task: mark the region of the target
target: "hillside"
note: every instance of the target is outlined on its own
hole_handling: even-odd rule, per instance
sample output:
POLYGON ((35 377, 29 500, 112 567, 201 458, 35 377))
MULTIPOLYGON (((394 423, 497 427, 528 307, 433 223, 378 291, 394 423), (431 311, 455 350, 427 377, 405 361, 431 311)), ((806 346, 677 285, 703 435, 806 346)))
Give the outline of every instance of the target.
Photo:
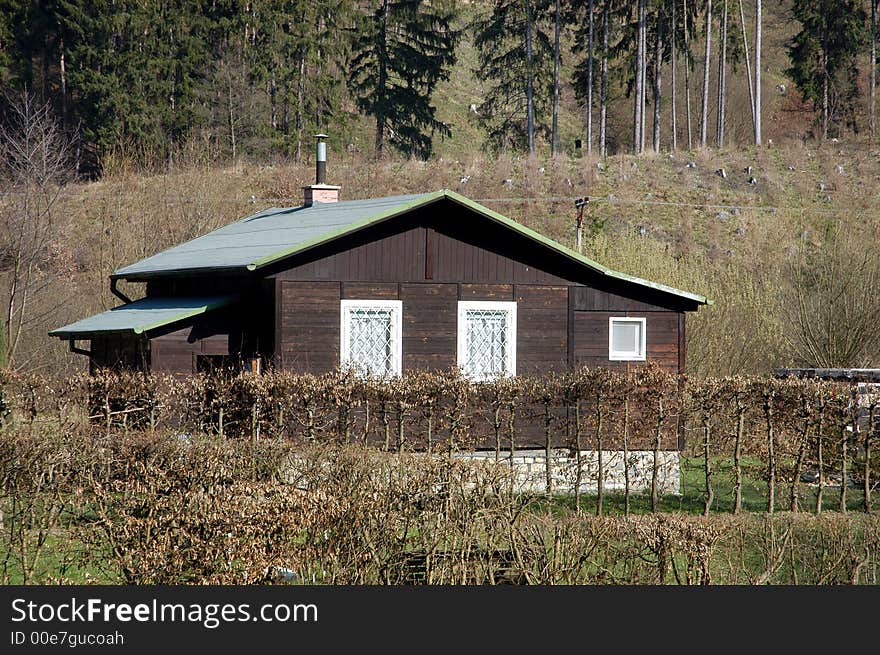
MULTIPOLYGON (((811 356, 793 334, 793 326, 821 310, 825 332, 880 322, 880 299, 870 284, 880 285, 880 217, 880 143, 852 129, 822 145, 810 135, 816 117, 783 73, 789 64, 785 48, 796 28, 787 2, 765 6, 763 76, 765 147, 753 148, 744 66, 731 64, 725 148, 687 149, 681 61, 678 70, 679 151, 671 153, 670 68, 663 71, 661 154, 625 155, 633 110, 621 84, 610 89, 609 138, 614 154, 602 162, 574 149, 574 139, 583 138, 584 112, 569 83, 574 65, 569 34, 563 48, 560 114, 561 156, 551 161, 547 143, 539 139, 536 157, 484 152, 485 134, 470 106, 483 100, 483 88, 473 71, 479 65, 472 34, 465 30, 450 78, 439 85, 434 98, 440 119, 452 128, 452 137, 436 141, 435 154, 427 161, 371 158, 374 125, 368 117, 356 117, 331 132, 329 181, 343 185, 342 198, 350 199, 452 188, 569 246, 574 246, 575 198, 589 196, 587 254, 610 267, 707 295, 717 301, 689 321, 688 371, 697 374, 768 372, 773 366, 809 363, 811 356), (837 301, 811 307, 806 300, 824 297, 837 301)), ((134 163, 138 158, 115 150, 105 158, 103 178, 67 184, 53 209, 52 237, 40 254, 14 363, 19 368, 63 373, 84 366, 84 358, 67 354, 66 345, 45 337, 48 329, 118 303, 108 290, 107 277, 115 268, 267 207, 300 203, 301 185, 312 182, 313 165, 245 152, 233 162, 218 144, 195 138, 185 143, 165 172, 134 163)), ((864 338, 862 351, 850 353, 837 365, 880 364, 880 342, 864 338)), ((696 132, 702 59, 693 60, 691 74, 692 126, 696 132)), ((460 28, 488 5, 477 2, 465 5, 460 28)), ((715 111, 710 101, 709 134, 714 136, 715 111)), ((709 98, 715 98, 716 71, 712 68, 709 98)), ((862 124, 867 110, 864 93, 859 108, 862 124)), ((9 289, 11 268, 5 265, 4 289, 9 289)), ((865 89, 866 72, 861 70, 860 89, 865 89)), ((0 198, 11 209, 11 195, 0 198)))
MULTIPOLYGON (((689 371, 696 373, 766 372, 773 366, 800 363, 784 337, 790 316, 791 264, 799 261, 803 253, 823 247, 830 233, 839 230, 850 258, 880 252, 879 198, 880 152, 861 143, 841 142, 821 148, 802 146, 678 153, 639 157, 618 154, 602 162, 580 158, 536 159, 512 157, 377 163, 343 153, 330 153, 329 181, 342 183, 344 199, 452 188, 570 246, 574 247, 574 198, 589 195, 587 254, 607 266, 710 296, 717 304, 702 311, 689 322, 689 371)), ((266 207, 299 204, 301 184, 312 182, 313 169, 308 165, 243 165, 235 169, 192 164, 161 176, 118 171, 96 182, 70 186, 59 201, 63 235, 54 246, 45 289, 34 298, 33 316, 20 347, 22 365, 60 371, 84 365, 84 359, 64 354, 65 345, 46 338, 47 329, 118 303, 108 290, 107 277, 115 268, 266 207)), ((125 291, 137 296, 137 287, 125 291)))

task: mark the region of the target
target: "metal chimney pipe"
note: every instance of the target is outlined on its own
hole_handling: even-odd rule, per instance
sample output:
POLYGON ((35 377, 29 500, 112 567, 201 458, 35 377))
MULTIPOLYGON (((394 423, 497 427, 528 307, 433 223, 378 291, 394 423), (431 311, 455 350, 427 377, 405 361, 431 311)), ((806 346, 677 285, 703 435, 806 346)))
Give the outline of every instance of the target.
POLYGON ((315 134, 316 142, 316 184, 326 184, 326 145, 325 140, 328 136, 325 134, 315 134))

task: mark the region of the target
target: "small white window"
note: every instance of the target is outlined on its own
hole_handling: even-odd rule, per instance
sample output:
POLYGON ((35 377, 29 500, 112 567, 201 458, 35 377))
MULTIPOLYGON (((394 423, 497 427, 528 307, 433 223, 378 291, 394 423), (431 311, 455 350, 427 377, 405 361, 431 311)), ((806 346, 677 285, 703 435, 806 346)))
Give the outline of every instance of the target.
POLYGON ((370 300, 341 300, 341 363, 343 367, 351 365, 359 374, 383 377, 399 375, 401 371, 401 323, 402 301, 370 300))
POLYGON ((646 318, 610 317, 609 322, 609 359, 621 361, 646 361, 646 318))
POLYGON ((487 381, 498 377, 515 375, 516 349, 516 302, 460 301, 458 307, 457 361, 464 374, 476 381, 487 381))

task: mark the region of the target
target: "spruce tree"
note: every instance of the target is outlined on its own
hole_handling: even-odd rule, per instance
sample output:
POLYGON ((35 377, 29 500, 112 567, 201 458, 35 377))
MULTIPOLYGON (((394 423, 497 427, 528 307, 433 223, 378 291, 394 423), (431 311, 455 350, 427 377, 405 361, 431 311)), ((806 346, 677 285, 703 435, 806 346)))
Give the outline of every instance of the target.
POLYGON ((484 100, 479 109, 480 118, 488 133, 488 146, 494 150, 511 149, 534 152, 537 133, 548 135, 547 115, 551 108, 553 76, 553 41, 550 35, 552 28, 548 0, 495 0, 491 10, 474 22, 475 44, 479 52, 479 67, 474 72, 478 79, 489 84, 484 100))
POLYGON ((838 126, 844 112, 850 115, 850 120, 854 121, 853 100, 857 92, 855 70, 857 57, 866 46, 868 39, 867 16, 859 0, 793 0, 792 13, 802 27, 787 46, 791 65, 786 71, 795 83, 805 101, 809 99, 820 113, 822 139, 827 138, 831 127, 838 126))
POLYGON ((348 82, 360 110, 376 119, 375 154, 381 158, 387 142, 405 155, 426 158, 432 153, 432 136, 436 133, 446 136, 451 134, 449 127, 436 119, 436 109, 431 103, 432 95, 439 81, 448 79, 450 69, 455 60, 455 49, 460 33, 454 28, 455 12, 451 3, 416 0, 371 0, 362 7, 357 19, 351 42, 352 54, 349 64, 348 82))

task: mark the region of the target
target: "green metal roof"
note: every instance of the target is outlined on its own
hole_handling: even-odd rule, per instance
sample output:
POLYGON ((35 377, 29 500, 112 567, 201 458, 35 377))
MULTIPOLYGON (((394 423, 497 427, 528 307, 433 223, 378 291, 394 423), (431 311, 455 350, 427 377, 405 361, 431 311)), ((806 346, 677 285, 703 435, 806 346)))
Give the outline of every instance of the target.
POLYGON ((211 297, 149 297, 129 303, 51 331, 48 335, 63 338, 86 338, 98 334, 121 333, 139 334, 231 304, 237 296, 213 296, 211 297))
POLYGON ((701 304, 713 304, 703 296, 612 270, 505 216, 450 190, 441 190, 430 193, 331 203, 319 203, 306 207, 268 209, 115 271, 113 278, 143 279, 186 272, 209 271, 253 271, 374 224, 444 199, 458 203, 489 219, 504 225, 529 238, 600 274, 688 299, 701 304))

